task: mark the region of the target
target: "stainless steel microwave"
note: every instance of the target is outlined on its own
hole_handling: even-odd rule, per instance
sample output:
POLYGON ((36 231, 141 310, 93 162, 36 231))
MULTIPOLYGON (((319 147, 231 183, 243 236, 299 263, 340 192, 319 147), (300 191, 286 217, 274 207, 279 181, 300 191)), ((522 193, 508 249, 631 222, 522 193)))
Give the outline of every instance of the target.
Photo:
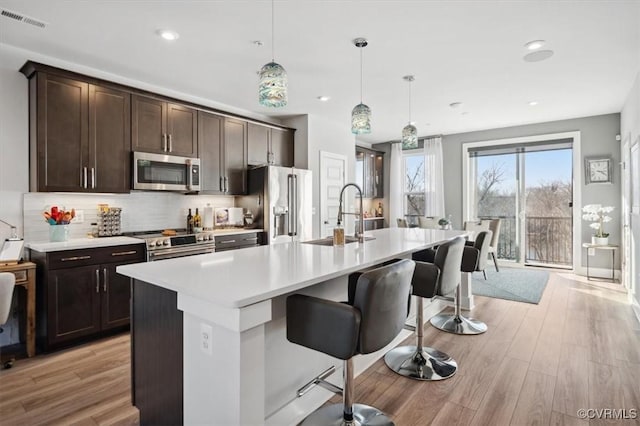
POLYGON ((133 190, 155 190, 189 192, 200 191, 200 159, 142 152, 133 152, 133 190))

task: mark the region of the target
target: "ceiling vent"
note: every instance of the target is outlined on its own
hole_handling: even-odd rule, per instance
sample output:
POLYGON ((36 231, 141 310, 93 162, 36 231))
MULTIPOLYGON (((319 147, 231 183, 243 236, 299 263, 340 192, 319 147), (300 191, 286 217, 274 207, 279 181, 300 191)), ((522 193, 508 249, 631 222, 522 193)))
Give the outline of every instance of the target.
POLYGON ((33 18, 11 11, 5 9, 1 9, 0 15, 14 20, 35 26, 41 28, 46 28, 46 24, 43 22, 33 18))

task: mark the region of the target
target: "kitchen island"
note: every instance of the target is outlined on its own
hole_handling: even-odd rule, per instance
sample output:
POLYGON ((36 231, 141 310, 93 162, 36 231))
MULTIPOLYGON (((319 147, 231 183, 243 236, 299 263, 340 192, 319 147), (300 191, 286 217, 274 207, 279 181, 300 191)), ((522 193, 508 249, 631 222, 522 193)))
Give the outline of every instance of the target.
MULTIPOLYGON (((174 422, 159 412, 179 412, 183 424, 257 425, 262 424, 295 424, 333 395, 319 386, 301 397, 297 397, 296 390, 328 367, 341 365, 337 359, 289 343, 286 339, 285 301, 289 294, 302 293, 334 300, 346 300, 348 274, 395 258, 410 257, 411 253, 440 244, 466 232, 418 229, 391 228, 367 232, 374 240, 337 247, 300 243, 290 243, 250 248, 238 251, 217 253, 119 267, 116 272, 133 278, 132 314, 133 380, 134 404, 140 409, 141 423, 174 422), (169 386, 161 379, 174 377, 169 386), (164 356, 173 351, 173 356, 164 356)), ((360 372, 384 354, 386 348, 376 353, 356 358, 356 373, 360 372)), ((427 305, 427 319, 445 306, 435 302, 427 305)), ((404 331, 388 347, 393 347, 410 334, 404 331)), ((330 377, 336 384, 341 385, 340 373, 330 377)))

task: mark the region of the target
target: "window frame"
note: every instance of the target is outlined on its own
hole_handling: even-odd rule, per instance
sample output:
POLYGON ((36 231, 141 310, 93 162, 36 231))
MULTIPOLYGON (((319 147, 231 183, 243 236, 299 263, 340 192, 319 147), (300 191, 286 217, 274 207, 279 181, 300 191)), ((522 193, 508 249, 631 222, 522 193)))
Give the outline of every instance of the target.
MULTIPOLYGON (((412 195, 422 195, 424 198, 424 204, 422 207, 423 212, 426 212, 426 202, 427 198, 426 189, 426 182, 425 187, 422 191, 414 192, 407 192, 407 187, 406 183, 407 175, 406 159, 409 157, 414 157, 418 156, 422 157, 423 170, 426 165, 426 160, 424 154, 424 149, 420 147, 408 150, 403 150, 402 161, 403 180, 402 184, 403 212, 403 216, 407 221, 408 224, 417 226, 417 218, 423 214, 408 214, 408 209, 407 196, 412 195)), ((422 171, 426 174, 426 169, 422 171)))

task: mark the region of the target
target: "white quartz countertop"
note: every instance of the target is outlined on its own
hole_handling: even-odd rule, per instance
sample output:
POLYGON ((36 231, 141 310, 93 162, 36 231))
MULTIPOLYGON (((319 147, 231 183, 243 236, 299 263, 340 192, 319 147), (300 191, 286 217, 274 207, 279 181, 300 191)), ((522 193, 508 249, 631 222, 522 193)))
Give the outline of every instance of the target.
POLYGON ((66 250, 70 250, 114 246, 134 244, 144 244, 143 240, 136 238, 120 236, 114 237, 88 238, 80 238, 70 239, 64 242, 29 242, 25 243, 25 247, 38 252, 49 252, 66 250))
POLYGON ((415 228, 388 228, 364 233, 376 239, 360 243, 349 243, 342 247, 324 246, 296 242, 255 247, 238 250, 163 260, 154 262, 117 266, 118 273, 227 308, 239 308, 266 300, 381 263, 387 260, 433 246, 460 235, 467 235, 466 231, 446 231, 415 228))

